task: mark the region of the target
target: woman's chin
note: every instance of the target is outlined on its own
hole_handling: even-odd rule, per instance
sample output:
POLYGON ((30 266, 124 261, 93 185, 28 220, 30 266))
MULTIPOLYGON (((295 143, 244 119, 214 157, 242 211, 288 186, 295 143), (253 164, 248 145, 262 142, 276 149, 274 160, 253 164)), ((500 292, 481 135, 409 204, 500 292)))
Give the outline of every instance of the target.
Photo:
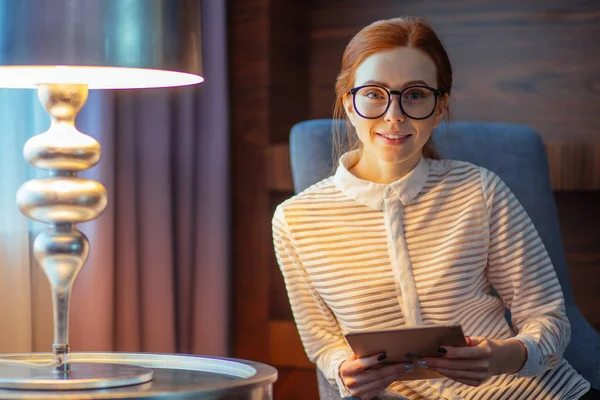
POLYGON ((382 151, 378 153, 378 157, 381 161, 389 163, 403 163, 407 161, 412 158, 411 153, 404 151, 382 151))

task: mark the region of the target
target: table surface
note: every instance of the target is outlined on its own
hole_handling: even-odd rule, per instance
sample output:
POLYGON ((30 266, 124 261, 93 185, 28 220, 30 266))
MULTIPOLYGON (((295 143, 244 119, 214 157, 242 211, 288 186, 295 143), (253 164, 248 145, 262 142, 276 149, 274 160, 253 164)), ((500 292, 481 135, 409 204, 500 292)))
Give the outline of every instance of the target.
MULTIPOLYGON (((238 399, 251 398, 272 399, 272 386, 278 377, 276 369, 267 365, 247 360, 174 354, 136 353, 71 353, 70 360, 74 363, 78 362, 95 363, 114 363, 152 368, 154 375, 151 382, 130 386, 105 389, 48 391, 28 390, 0 389, 0 399, 34 399, 38 400, 55 399, 104 399, 127 398, 176 399, 216 399, 235 395, 238 399)), ((17 360, 42 364, 50 362, 52 358, 51 353, 25 353, 21 354, 0 354, 0 359, 17 360)))

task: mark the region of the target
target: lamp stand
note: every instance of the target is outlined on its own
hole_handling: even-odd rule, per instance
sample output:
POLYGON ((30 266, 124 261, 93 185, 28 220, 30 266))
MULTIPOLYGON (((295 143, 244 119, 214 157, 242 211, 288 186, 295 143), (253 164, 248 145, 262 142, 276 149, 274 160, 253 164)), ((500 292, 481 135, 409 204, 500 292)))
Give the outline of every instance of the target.
POLYGON ((52 295, 54 332, 53 360, 44 366, 17 364, 4 365, 0 359, 0 387, 27 389, 68 389, 105 388, 143 383, 152 379, 152 369, 130 365, 99 363, 74 363, 69 360, 70 348, 68 340, 69 302, 73 283, 89 254, 89 243, 87 237, 76 228, 75 224, 96 219, 104 210, 107 203, 106 189, 98 182, 78 177, 77 172, 93 167, 100 159, 101 151, 99 143, 91 137, 80 133, 75 127, 75 117, 87 100, 88 88, 86 84, 40 84, 38 88, 38 97, 51 118, 51 126, 49 130, 28 140, 24 148, 25 159, 32 165, 49 171, 48 177, 28 181, 21 186, 17 194, 17 204, 22 213, 29 218, 49 224, 49 228, 36 237, 33 248, 36 260, 44 271, 49 281, 52 295))

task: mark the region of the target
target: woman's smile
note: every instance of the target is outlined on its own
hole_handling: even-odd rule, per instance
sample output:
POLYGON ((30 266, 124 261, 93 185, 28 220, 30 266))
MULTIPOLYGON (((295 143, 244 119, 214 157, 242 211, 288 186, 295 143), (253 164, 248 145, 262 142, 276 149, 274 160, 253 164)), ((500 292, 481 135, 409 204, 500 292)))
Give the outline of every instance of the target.
POLYGON ((391 145, 400 145, 404 143, 409 140, 412 136, 412 134, 396 131, 386 131, 384 132, 375 132, 378 139, 386 144, 391 145))

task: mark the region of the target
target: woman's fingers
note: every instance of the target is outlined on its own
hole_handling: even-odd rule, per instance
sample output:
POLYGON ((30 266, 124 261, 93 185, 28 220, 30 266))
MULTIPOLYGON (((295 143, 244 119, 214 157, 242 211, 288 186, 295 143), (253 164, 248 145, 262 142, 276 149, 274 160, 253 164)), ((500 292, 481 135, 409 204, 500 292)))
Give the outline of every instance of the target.
POLYGON ((501 364, 503 358, 499 356, 506 347, 502 347, 506 342, 491 340, 481 337, 474 336, 468 338, 469 346, 444 346, 440 353, 444 354, 444 357, 432 358, 425 359, 429 367, 433 370, 453 380, 469 385, 478 386, 490 377, 496 375, 502 371, 501 364))
POLYGON ((348 379, 350 386, 346 385, 351 395, 363 399, 370 399, 386 389, 389 385, 403 375, 412 370, 413 368, 412 364, 393 364, 374 370, 368 370, 348 379))
MULTIPOLYGON (((442 348, 446 350, 444 354, 445 357, 453 358, 474 359, 489 358, 490 354, 490 350, 489 346, 486 346, 485 343, 477 341, 477 345, 467 346, 443 346, 442 348)), ((474 337, 471 337, 472 343, 475 343, 474 337)))
POLYGON ((380 354, 362 358, 357 358, 353 355, 347 358, 344 362, 340 368, 340 374, 343 376, 349 376, 354 375, 376 365, 381 363, 385 358, 385 354, 380 354))
POLYGON ((356 389, 355 395, 351 390, 351 395, 359 397, 362 400, 369 400, 376 396, 383 391, 397 379, 397 375, 388 375, 390 376, 385 376, 380 379, 367 383, 356 389))
POLYGON ((474 336, 469 336, 470 346, 476 346, 483 342, 483 341, 488 340, 484 337, 474 336))
POLYGON ((353 356, 348 357, 340 366, 340 374, 345 385, 351 395, 363 399, 370 399, 387 388, 393 382, 400 376, 405 374, 413 369, 413 364, 392 364, 386 365, 382 363, 386 357, 380 354, 368 357, 360 358, 353 356))
POLYGON ((410 369, 413 366, 409 364, 391 364, 383 367, 371 370, 367 370, 352 376, 350 376, 344 379, 345 384, 349 388, 361 386, 368 383, 380 380, 386 377, 391 376, 397 377, 402 375, 407 372, 405 371, 406 365, 410 365, 410 369))
POLYGON ((472 360, 458 359, 447 358, 430 358, 422 359, 422 361, 425 361, 428 367, 434 369, 438 368, 442 368, 451 370, 472 371, 483 371, 487 372, 489 369, 489 360, 485 359, 476 359, 472 360))

